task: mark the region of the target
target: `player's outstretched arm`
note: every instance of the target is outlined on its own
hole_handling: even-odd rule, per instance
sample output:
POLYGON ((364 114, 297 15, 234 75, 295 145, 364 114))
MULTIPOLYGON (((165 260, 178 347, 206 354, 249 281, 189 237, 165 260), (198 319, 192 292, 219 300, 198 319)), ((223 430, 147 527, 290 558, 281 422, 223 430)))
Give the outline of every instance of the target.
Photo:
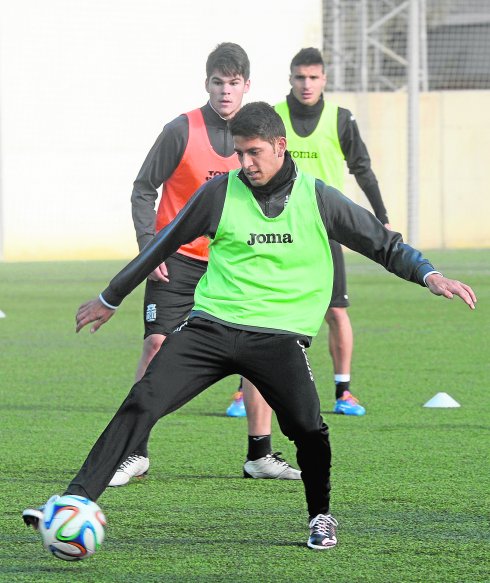
POLYGON ((89 331, 94 334, 101 326, 111 318, 115 311, 116 310, 105 306, 99 298, 83 303, 79 308, 76 315, 76 334, 85 326, 90 323, 95 322, 89 331))
POLYGON ((477 301, 476 296, 471 287, 459 281, 446 278, 440 274, 429 274, 426 279, 426 285, 433 294, 451 299, 456 295, 460 297, 471 309, 475 309, 475 305, 477 301))

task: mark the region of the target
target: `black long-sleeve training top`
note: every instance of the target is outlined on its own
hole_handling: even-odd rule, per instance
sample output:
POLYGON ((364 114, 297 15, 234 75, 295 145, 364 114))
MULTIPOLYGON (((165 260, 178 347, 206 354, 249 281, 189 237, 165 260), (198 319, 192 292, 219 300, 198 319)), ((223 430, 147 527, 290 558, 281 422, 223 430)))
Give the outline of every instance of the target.
MULTIPOLYGON (((319 211, 328 236, 349 248, 360 253, 385 267, 389 271, 406 280, 424 285, 424 276, 435 270, 428 260, 423 258, 420 252, 404 243, 400 233, 387 230, 375 216, 346 197, 334 188, 317 179, 315 183, 316 195, 319 211)), ((154 269, 183 245, 203 235, 214 238, 223 210, 229 174, 224 174, 207 182, 197 190, 186 205, 172 222, 159 232, 143 251, 115 276, 102 294, 104 301, 113 306, 118 306, 154 269)), ((281 213, 288 201, 297 173, 296 166, 287 152, 284 164, 268 184, 262 187, 252 187, 241 171, 238 176, 249 187, 266 217, 276 217, 281 213)))
MULTIPOLYGON (((173 173, 181 161, 187 145, 189 133, 188 117, 183 114, 166 124, 150 150, 134 182, 131 199, 133 221, 140 251, 155 236, 155 202, 158 196, 158 189, 173 173)), ((360 134, 356 121, 349 110, 339 107, 338 111, 337 128, 340 145, 350 172, 355 178, 370 203, 377 218, 384 224, 389 222, 376 177, 372 169, 369 154, 360 134)), ((226 120, 222 119, 208 104, 201 108, 210 143, 217 154, 224 157, 230 157, 234 151, 233 139, 226 120)), ((304 106, 291 93, 286 97, 293 127, 300 137, 306 137, 312 133, 318 124, 324 105, 323 97, 315 106, 304 106)))

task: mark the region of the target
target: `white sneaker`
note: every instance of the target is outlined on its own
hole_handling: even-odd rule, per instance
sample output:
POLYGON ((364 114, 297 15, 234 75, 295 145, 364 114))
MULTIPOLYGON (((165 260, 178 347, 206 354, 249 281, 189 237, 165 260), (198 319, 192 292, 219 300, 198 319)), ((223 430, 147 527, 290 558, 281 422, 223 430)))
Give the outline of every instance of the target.
POLYGON ((137 455, 130 455, 118 468, 108 485, 109 486, 114 487, 126 485, 132 477, 140 477, 147 473, 149 466, 149 458, 137 455))
POLYGON ((297 480, 301 480, 301 472, 298 470, 292 467, 283 459, 279 457, 281 452, 276 452, 253 461, 247 460, 243 467, 244 478, 265 479, 276 479, 297 480))
POLYGON ((23 511, 22 516, 24 522, 26 526, 32 526, 34 530, 39 530, 39 523, 44 517, 44 512, 45 508, 48 504, 53 503, 61 497, 58 495, 54 495, 45 504, 40 506, 36 508, 29 508, 23 511))

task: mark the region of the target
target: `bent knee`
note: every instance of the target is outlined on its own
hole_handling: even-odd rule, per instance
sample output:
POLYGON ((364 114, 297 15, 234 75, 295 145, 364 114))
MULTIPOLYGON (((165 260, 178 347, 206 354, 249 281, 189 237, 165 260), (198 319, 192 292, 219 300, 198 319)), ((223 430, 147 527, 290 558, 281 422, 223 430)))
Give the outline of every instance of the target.
POLYGON ((317 447, 322 447, 324 444, 329 442, 329 430, 327 425, 323 423, 321 426, 313 430, 311 428, 307 429, 303 429, 298 432, 294 437, 294 441, 297 446, 302 446, 313 450, 317 447))
POLYGON ((320 437, 328 434, 328 426, 321 420, 305 419, 297 419, 294 423, 289 423, 284 427, 282 428, 283 432, 290 440, 297 441, 314 441, 320 437))
POLYGON ((148 336, 144 339, 144 344, 143 351, 149 363, 160 349, 166 337, 166 336, 159 334, 153 334, 148 336))

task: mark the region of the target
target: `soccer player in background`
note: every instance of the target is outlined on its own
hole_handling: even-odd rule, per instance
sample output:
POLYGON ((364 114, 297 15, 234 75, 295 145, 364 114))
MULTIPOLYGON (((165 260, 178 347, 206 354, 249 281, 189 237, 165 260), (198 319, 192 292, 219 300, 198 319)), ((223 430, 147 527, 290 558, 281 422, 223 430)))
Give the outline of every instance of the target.
MULTIPOLYGON (((320 404, 306 350, 318 331, 330 301, 333 278, 330 237, 371 259, 403 279, 428 287, 433 294, 451 298, 457 294, 473 310, 477 297, 467 284, 444 277, 415 249, 404 243, 401 234, 386 229, 371 213, 349 200, 334 188, 298 169, 288 152, 284 122, 272 107, 262 102, 245 105, 229 123, 241 168, 217 177, 201 186, 173 221, 163 228, 135 259, 122 269, 98 297, 83 304, 77 312, 77 332, 92 322, 92 333, 111 318, 122 301, 159 265, 183 245, 205 234, 211 240, 208 268, 196 287, 194 307, 188 319, 169 335, 90 452, 64 494, 78 495, 97 501, 120 464, 134 450, 159 419, 181 407, 217 381, 231 374, 239 374, 253 382, 274 410, 283 433, 295 444, 307 503, 309 522, 308 548, 324 550, 337 544, 337 522, 330 512, 330 475, 331 453, 328 429, 320 413, 320 404)), ((43 507, 23 511, 23 522, 36 528, 43 516, 43 507)))
MULTIPOLYGON (((285 124, 289 150, 298 167, 340 190, 344 190, 344 168, 346 164, 367 197, 377 217, 387 228, 391 228, 375 174, 372 170, 370 158, 352 113, 325 100, 323 94, 326 84, 325 65, 320 51, 315 48, 306 48, 299 51, 291 61, 289 78, 291 90, 285 102, 275 105, 285 124)), ((330 243, 334 267, 334 278, 332 299, 325 316, 329 331, 328 343, 334 371, 335 401, 333 411, 340 414, 360 416, 365 414, 365 409, 350 391, 351 365, 353 346, 353 332, 347 309, 349 303, 346 284, 345 265, 342 249, 338 242, 331 239, 330 243)), ((233 414, 245 402, 249 420, 249 443, 258 432, 265 433, 264 439, 270 439, 272 412, 254 385, 246 379, 241 379, 241 392, 234 395, 234 400, 228 408, 227 414, 233 414)))
MULTIPOLYGON (((226 42, 218 45, 207 57, 205 87, 210 99, 204 106, 177 117, 165 126, 147 156, 135 181, 131 199, 133 220, 140 252, 154 237, 156 232, 172 221, 197 188, 215 176, 239 167, 239 162, 233 148, 233 141, 227 123, 241 107, 243 98, 250 88, 250 65, 248 56, 242 47, 234 43, 226 42), (162 194, 156 213, 155 203, 162 185, 162 194)), ((142 378, 148 365, 160 348, 165 339, 188 315, 194 303, 194 290, 199 280, 206 270, 208 258, 208 238, 200 238, 182 246, 149 274, 146 282, 144 304, 144 338, 142 354, 136 372, 136 382, 142 378)), ((272 451, 271 436, 271 412, 267 405, 260 410, 251 402, 248 417, 249 439, 245 475, 254 478, 300 479, 300 472, 272 451)), ((110 486, 123 486, 132 478, 145 474, 149 468, 148 435, 121 465, 111 480, 110 486)), ((247 415, 241 401, 242 416, 247 415)), ((264 403, 262 399, 257 398, 259 405, 264 403)))

